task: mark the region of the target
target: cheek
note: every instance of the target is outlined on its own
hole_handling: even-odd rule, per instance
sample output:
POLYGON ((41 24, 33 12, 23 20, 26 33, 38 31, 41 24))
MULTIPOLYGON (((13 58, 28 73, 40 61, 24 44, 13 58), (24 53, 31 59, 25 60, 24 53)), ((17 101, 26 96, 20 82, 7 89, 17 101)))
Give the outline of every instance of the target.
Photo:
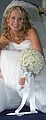
POLYGON ((23 25, 23 23, 20 22, 19 25, 21 28, 23 25))
POLYGON ((10 22, 9 25, 11 28, 13 26, 13 22, 10 22))

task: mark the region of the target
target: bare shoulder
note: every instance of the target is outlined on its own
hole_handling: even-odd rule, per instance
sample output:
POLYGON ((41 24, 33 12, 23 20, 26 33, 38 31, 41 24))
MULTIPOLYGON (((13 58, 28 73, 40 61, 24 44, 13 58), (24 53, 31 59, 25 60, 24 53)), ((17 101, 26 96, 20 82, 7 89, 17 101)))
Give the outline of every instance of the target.
POLYGON ((37 37, 39 40, 39 36, 38 33, 36 29, 32 27, 32 29, 31 27, 28 31, 28 35, 30 38, 33 37, 37 37))
POLYGON ((3 35, 1 35, 0 40, 0 49, 5 47, 9 42, 9 40, 3 35))
POLYGON ((32 43, 32 47, 38 50, 42 53, 43 53, 43 49, 41 43, 37 30, 34 28, 30 28, 28 32, 29 39, 30 39, 32 43))

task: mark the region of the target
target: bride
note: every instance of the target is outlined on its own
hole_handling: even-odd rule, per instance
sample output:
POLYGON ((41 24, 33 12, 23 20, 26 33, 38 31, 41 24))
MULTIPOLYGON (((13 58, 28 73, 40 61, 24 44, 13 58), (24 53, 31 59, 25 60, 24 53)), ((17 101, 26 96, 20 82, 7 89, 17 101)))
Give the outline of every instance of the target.
MULTIPOLYGON (((44 57, 44 54, 43 49, 41 44, 40 39, 36 30, 36 29, 32 27, 28 19, 28 17, 26 12, 23 6, 26 3, 24 2, 16 1, 12 1, 7 7, 4 12, 3 16, 2 27, 2 35, 0 39, 0 92, 1 90, 0 95, 0 112, 4 110, 4 109, 8 109, 15 108, 19 107, 20 103, 21 103, 22 95, 21 93, 21 98, 19 95, 17 91, 18 87, 17 82, 17 80, 20 87, 21 85, 21 89, 23 88, 25 83, 26 77, 20 77, 23 76, 23 72, 20 67, 18 58, 19 58, 21 51, 27 48, 32 48, 30 47, 37 49, 35 50, 39 50, 44 57)), ((36 97, 35 104, 35 109, 41 110, 42 112, 46 112, 46 92, 45 94, 46 90, 46 71, 45 73, 46 69, 46 65, 45 65, 42 71, 34 78, 33 77, 32 80, 33 82, 33 79, 35 79, 35 99, 36 97)), ((28 105, 28 100, 26 104, 28 105)))

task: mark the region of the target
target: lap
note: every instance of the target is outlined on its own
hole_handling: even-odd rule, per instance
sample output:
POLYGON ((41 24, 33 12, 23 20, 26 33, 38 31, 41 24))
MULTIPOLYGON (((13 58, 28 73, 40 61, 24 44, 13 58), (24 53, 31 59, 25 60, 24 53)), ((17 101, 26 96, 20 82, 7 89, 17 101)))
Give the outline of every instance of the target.
POLYGON ((3 80, 0 76, 0 112, 1 112, 6 109, 15 108, 16 108, 20 105, 21 101, 21 99, 18 94, 16 90, 14 90, 6 85, 4 79, 3 80))
POLYGON ((5 89, 4 81, 1 77, 0 79, 0 112, 2 112, 6 107, 6 100, 7 102, 6 98, 5 89))

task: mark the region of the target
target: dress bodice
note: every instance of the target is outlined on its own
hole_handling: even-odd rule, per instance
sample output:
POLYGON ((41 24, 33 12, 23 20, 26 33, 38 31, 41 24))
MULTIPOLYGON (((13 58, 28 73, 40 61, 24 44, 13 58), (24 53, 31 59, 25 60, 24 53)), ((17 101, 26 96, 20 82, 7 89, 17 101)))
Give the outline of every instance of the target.
POLYGON ((14 50, 18 49, 16 50, 22 50, 28 48, 32 47, 31 46, 31 41, 29 40, 24 40, 24 41, 19 44, 18 44, 11 42, 10 42, 8 46, 7 45, 5 49, 14 50))

